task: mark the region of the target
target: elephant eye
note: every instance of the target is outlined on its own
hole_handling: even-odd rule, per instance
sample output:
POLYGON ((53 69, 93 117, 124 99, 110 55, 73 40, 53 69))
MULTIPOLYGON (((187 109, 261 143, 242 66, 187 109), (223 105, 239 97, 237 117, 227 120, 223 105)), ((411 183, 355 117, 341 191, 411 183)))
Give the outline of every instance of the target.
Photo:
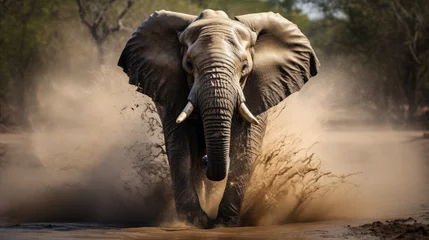
POLYGON ((248 62, 246 59, 243 63, 241 73, 242 75, 246 75, 248 72, 248 66, 249 68, 248 63, 248 62))
POLYGON ((192 62, 188 59, 187 61, 186 59, 185 70, 190 73, 193 71, 193 66, 192 62))

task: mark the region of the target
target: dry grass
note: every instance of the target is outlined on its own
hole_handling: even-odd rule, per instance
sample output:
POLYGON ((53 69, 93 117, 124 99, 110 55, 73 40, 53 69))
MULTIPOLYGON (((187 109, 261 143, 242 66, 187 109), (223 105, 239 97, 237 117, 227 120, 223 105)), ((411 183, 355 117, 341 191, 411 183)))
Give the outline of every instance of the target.
POLYGON ((256 225, 266 225, 283 223, 301 221, 301 214, 312 201, 314 199, 322 198, 339 187, 348 184, 355 185, 346 179, 355 174, 337 175, 331 172, 322 170, 322 161, 311 152, 312 148, 316 143, 306 149, 296 147, 300 145, 300 138, 292 135, 285 135, 283 138, 275 142, 270 149, 264 149, 264 153, 260 155, 256 161, 251 177, 251 181, 243 204, 242 218, 245 224, 256 225))

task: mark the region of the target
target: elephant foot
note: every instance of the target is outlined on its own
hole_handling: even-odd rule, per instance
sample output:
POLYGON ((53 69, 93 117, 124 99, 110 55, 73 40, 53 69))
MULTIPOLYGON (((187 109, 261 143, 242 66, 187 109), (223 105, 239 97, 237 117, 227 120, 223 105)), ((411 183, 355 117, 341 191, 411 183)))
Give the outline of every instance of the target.
POLYGON ((226 227, 239 227, 240 225, 240 217, 238 216, 224 216, 219 213, 217 218, 216 219, 216 225, 218 225, 226 227))
POLYGON ((213 228, 215 224, 214 225, 214 220, 210 219, 206 213, 204 211, 200 210, 199 211, 195 211, 189 212, 184 216, 184 214, 180 214, 183 216, 178 216, 182 219, 187 223, 194 226, 198 228, 207 229, 213 228))

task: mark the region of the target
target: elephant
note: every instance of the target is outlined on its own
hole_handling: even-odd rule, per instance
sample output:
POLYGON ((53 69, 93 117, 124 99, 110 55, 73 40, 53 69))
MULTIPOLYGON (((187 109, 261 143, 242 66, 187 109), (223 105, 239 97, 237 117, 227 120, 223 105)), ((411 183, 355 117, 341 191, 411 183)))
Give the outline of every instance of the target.
POLYGON ((299 91, 307 81, 318 73, 320 63, 308 39, 294 23, 273 12, 255 13, 237 16, 233 20, 225 12, 206 9, 197 16, 163 10, 155 12, 140 25, 127 42, 120 56, 118 64, 129 78, 129 84, 137 86, 137 91, 150 97, 155 104, 162 123, 177 215, 181 220, 199 227, 206 228, 219 224, 230 226, 241 226, 240 211, 244 193, 249 182, 252 165, 260 152, 267 123, 267 110, 281 102, 292 93, 299 91), (217 217, 211 219, 202 209, 196 192, 203 177, 213 181, 226 180, 226 185, 219 205, 217 217))

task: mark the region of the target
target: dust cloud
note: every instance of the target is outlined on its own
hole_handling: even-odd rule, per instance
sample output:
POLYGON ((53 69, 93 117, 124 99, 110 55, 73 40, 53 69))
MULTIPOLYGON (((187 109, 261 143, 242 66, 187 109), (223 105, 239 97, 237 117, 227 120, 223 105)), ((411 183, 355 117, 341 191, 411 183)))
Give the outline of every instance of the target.
POLYGON ((327 69, 308 83, 301 91, 290 96, 286 101, 272 109, 262 154, 258 160, 253 173, 251 186, 246 195, 244 205, 244 219, 252 224, 265 225, 310 221, 350 219, 361 220, 391 218, 410 215, 415 216, 428 201, 429 193, 426 187, 428 167, 424 154, 425 145, 417 140, 422 132, 402 131, 395 131, 393 126, 380 121, 379 116, 374 116, 373 107, 359 104, 365 100, 358 94, 362 89, 352 90, 357 85, 344 83, 349 73, 336 69, 327 69))
MULTIPOLYGON (((0 220, 7 223, 73 221, 94 221, 116 223, 137 223, 145 225, 156 225, 174 221, 174 208, 168 170, 159 119, 148 98, 136 92, 133 86, 128 85, 125 74, 112 64, 101 68, 84 66, 85 55, 91 52, 88 47, 74 46, 76 51, 70 50, 68 61, 79 67, 79 72, 59 65, 54 69, 42 70, 36 90, 35 111, 30 113, 28 118, 33 128, 32 132, 0 137, 0 146, 5 149, 0 158, 0 220)), ((336 71, 319 75, 309 82, 302 91, 289 97, 286 101, 271 110, 270 121, 262 153, 255 166, 250 185, 245 197, 243 209, 243 223, 265 225, 302 221, 387 217, 410 212, 426 197, 420 188, 425 183, 420 148, 405 142, 414 133, 400 133, 378 126, 331 124, 336 120, 345 118, 359 121, 369 113, 352 107, 349 99, 351 86, 343 81, 347 76, 336 71), (336 108, 335 102, 347 102, 346 108, 336 108)))
POLYGON ((160 128, 156 128, 159 119, 151 106, 147 104, 149 100, 129 86, 123 74, 118 70, 101 69, 94 74, 91 84, 74 81, 73 76, 63 76, 56 74, 56 83, 40 83, 37 92, 38 111, 30 114, 29 119, 33 126, 34 132, 4 137, 9 139, 16 138, 15 142, 7 144, 8 148, 2 162, 0 172, 0 216, 8 222, 51 221, 98 221, 103 222, 156 224, 167 218, 172 211, 169 178, 165 156, 161 154, 163 150, 160 128))

